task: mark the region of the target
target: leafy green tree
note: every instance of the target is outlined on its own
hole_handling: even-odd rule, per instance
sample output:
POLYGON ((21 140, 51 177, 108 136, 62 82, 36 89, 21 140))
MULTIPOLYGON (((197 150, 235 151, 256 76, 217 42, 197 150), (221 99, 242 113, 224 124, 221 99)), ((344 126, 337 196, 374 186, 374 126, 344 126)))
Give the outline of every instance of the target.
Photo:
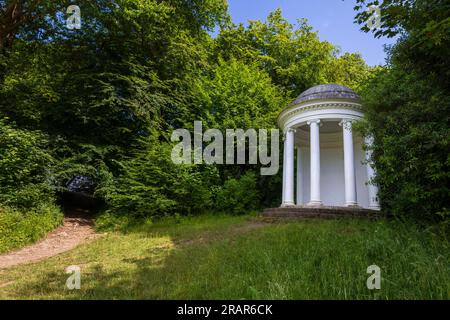
POLYGON ((21 9, 22 15, 30 18, 19 19, 17 26, 7 36, 15 39, 3 54, 0 93, 0 114, 11 118, 21 127, 39 129, 50 135, 50 147, 58 161, 58 180, 62 187, 71 174, 97 172, 96 177, 104 177, 103 170, 118 173, 117 161, 131 153, 136 148, 141 137, 157 131, 152 129, 167 130, 173 126, 180 126, 199 112, 192 108, 192 79, 201 73, 200 69, 208 67, 206 50, 208 41, 207 30, 211 30, 214 26, 227 18, 226 5, 222 0, 198 1, 169 0, 165 1, 145 0, 133 1, 129 0, 100 1, 80 1, 82 20, 82 30, 68 30, 65 26, 65 11, 70 1, 59 2, 37 1, 35 6, 29 5, 23 6, 15 1, 2 2, 2 21, 7 21, 12 6, 21 9))
MULTIPOLYGON (((367 109, 367 133, 373 134, 375 138, 373 158, 377 169, 377 181, 381 188, 380 196, 383 209, 394 214, 431 220, 448 219, 450 214, 448 202, 450 195, 450 160, 449 156, 450 144, 450 108, 448 55, 449 45, 448 20, 449 5, 443 1, 403 1, 389 0, 380 5, 382 16, 382 27, 375 30, 375 36, 387 35, 392 36, 398 33, 402 35, 395 46, 390 50, 390 64, 388 69, 378 73, 368 84, 363 96, 367 109)), ((356 16, 358 22, 364 23, 365 15, 361 13, 356 16)), ((378 4, 375 2, 357 1, 362 4, 378 4)), ((362 29, 368 31, 367 26, 362 29)))
POLYGON ((361 82, 367 79, 370 69, 362 59, 360 55, 354 54, 345 54, 339 58, 339 49, 327 41, 321 41, 316 33, 308 23, 306 19, 299 19, 296 25, 289 23, 282 15, 281 9, 277 9, 268 16, 266 22, 256 21, 250 21, 248 27, 230 25, 222 30, 217 40, 217 46, 220 56, 227 58, 232 57, 251 63, 258 61, 260 65, 270 76, 275 84, 289 91, 291 99, 310 87, 318 84, 329 83, 337 83, 357 88, 361 82))
POLYGON ((202 105, 202 109, 206 111, 206 115, 209 127, 223 130, 237 128, 247 129, 252 128, 275 128, 278 114, 288 101, 283 95, 284 91, 281 87, 275 85, 265 71, 260 69, 257 63, 250 64, 232 58, 227 61, 220 59, 217 66, 213 69, 211 75, 200 79, 198 84, 203 94, 201 97, 202 105))
POLYGON ((372 31, 375 37, 387 36, 391 37, 399 35, 401 39, 391 51, 391 63, 407 70, 415 70, 424 75, 433 75, 436 79, 436 83, 444 88, 449 88, 450 71, 448 65, 450 35, 450 6, 446 1, 436 0, 385 0, 381 2, 369 0, 357 0, 358 4, 354 9, 361 10, 356 17, 356 21, 362 25, 362 30, 368 32, 372 31), (369 14, 365 9, 372 5, 378 5, 381 13, 381 27, 370 30, 366 24, 369 14))
MULTIPOLYGON (((275 85, 269 75, 261 68, 257 62, 249 63, 233 58, 227 61, 220 59, 210 76, 198 79, 199 103, 205 111, 204 120, 204 129, 213 128, 221 130, 224 136, 227 129, 241 129, 245 130, 252 129, 272 129, 277 128, 276 120, 279 113, 289 100, 286 96, 286 91, 279 86, 275 85)), ((224 165, 218 167, 221 179, 226 185, 230 178, 240 182, 241 177, 251 173, 256 177, 257 194, 262 196, 250 198, 255 202, 252 207, 271 206, 279 202, 278 197, 281 186, 279 175, 275 177, 260 176, 260 165, 224 165)), ((248 144, 246 144, 246 154, 249 154, 248 144)), ((216 210, 224 210, 219 206, 216 210)))
POLYGON ((369 124, 366 129, 375 136, 373 155, 377 170, 377 181, 380 186, 380 196, 383 209, 392 213, 425 219, 436 219, 439 215, 444 216, 449 214, 448 201, 450 194, 450 174, 449 170, 450 160, 448 151, 450 147, 450 120, 449 116, 450 106, 450 98, 447 91, 434 87, 430 87, 428 82, 414 74, 409 74, 401 70, 389 70, 382 73, 370 82, 364 94, 364 103, 368 110, 367 115, 369 124))

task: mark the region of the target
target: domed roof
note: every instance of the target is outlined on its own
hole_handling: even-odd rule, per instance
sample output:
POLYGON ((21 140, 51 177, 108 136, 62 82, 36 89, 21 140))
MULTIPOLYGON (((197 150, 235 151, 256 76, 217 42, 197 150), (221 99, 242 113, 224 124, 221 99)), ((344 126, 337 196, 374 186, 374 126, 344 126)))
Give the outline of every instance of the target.
POLYGON ((359 96, 351 89, 347 87, 335 84, 324 84, 322 85, 318 85, 311 88, 307 90, 300 94, 297 98, 291 105, 296 105, 306 101, 321 99, 348 99, 358 101, 360 100, 359 96))

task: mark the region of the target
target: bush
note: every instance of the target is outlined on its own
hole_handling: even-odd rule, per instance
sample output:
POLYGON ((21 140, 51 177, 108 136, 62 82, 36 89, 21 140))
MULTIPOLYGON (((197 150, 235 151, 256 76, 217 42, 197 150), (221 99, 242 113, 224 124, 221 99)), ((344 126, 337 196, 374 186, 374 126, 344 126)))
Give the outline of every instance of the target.
POLYGON ((43 134, 37 131, 33 131, 18 129, 8 124, 0 118, 0 204, 13 207, 28 209, 54 202, 54 194, 51 181, 51 167, 53 160, 46 148, 47 140, 43 134))
POLYGON ((449 156, 450 142, 449 120, 450 100, 447 89, 441 89, 437 86, 430 85, 434 81, 419 76, 411 72, 406 72, 394 68, 378 75, 370 84, 364 95, 368 121, 367 129, 374 135, 375 139, 373 157, 377 170, 376 182, 380 185, 380 199, 384 211, 399 215, 414 217, 421 220, 444 220, 450 218, 450 208, 448 200, 450 196, 450 160, 449 156))
POLYGON ((218 210, 228 213, 237 214, 247 214, 258 209, 259 208, 260 198, 259 189, 257 185, 257 180, 255 172, 247 171, 239 180, 232 178, 226 181, 223 186, 218 189, 216 195, 216 206, 218 210))
POLYGON ((0 253, 14 249, 36 241, 57 226, 61 224, 63 216, 59 208, 54 205, 55 197, 52 179, 52 168, 54 163, 47 147, 47 137, 39 131, 33 131, 16 128, 6 123, 5 119, 0 119, 0 253))
MULTIPOLYGON (((399 36, 397 43, 388 49, 388 66, 367 84, 363 94, 364 104, 367 108, 368 130, 375 137, 373 158, 378 173, 376 181, 380 186, 380 200, 384 211, 428 222, 439 220, 448 225, 450 214, 450 156, 450 70, 448 62, 450 42, 448 29, 450 25, 448 1, 415 1, 390 0, 380 3, 382 26, 371 31, 366 24, 368 13, 361 9, 356 18, 365 32, 374 32, 375 36, 399 36)), ((357 11, 370 4, 363 0, 357 0, 357 11)), ((376 3, 382 1, 370 1, 376 3)))
POLYGON ((120 215, 127 214, 142 218, 169 216, 177 214, 198 214, 206 212, 212 206, 210 181, 217 173, 214 167, 199 167, 184 165, 177 165, 172 162, 171 157, 172 145, 155 141, 150 137, 141 142, 143 147, 131 159, 121 162, 123 172, 109 184, 99 189, 96 194, 103 196, 107 203, 110 210, 120 215))
POLYGON ((12 250, 36 241, 62 223, 63 219, 63 215, 59 209, 59 208, 53 205, 44 205, 24 213, 16 209, 8 207, 0 209, 0 253, 12 250))

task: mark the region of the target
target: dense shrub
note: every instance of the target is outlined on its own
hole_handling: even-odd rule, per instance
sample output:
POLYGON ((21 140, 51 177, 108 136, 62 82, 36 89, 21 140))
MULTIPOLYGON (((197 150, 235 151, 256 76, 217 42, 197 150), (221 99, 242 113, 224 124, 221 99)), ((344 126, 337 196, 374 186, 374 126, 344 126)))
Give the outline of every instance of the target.
MULTIPOLYGON (((446 2, 437 0, 411 1, 406 5, 402 0, 385 0, 381 5, 381 27, 374 30, 376 36, 387 35, 392 36, 397 34, 402 35, 395 45, 389 49, 389 66, 378 74, 368 85, 363 95, 367 109, 368 129, 374 136, 374 160, 378 173, 377 181, 381 188, 380 199, 384 210, 396 214, 427 220, 450 219, 450 156, 450 71, 448 60, 450 53, 450 33, 448 33, 450 8, 446 2)), ((367 12, 361 12, 357 18, 363 26, 367 12)), ((378 4, 378 1, 357 0, 361 4, 378 4)), ((366 26, 363 30, 370 31, 366 26)))
POLYGON ((218 210, 235 214, 246 214, 259 208, 260 195, 258 190, 256 174, 251 171, 246 171, 248 172, 239 179, 232 178, 226 181, 223 186, 218 189, 216 196, 216 205, 218 210))
POLYGON ((0 119, 0 252, 4 252, 36 241, 62 222, 62 213, 54 204, 55 199, 52 169, 53 165, 53 159, 48 150, 46 136, 38 131, 31 131, 17 128, 7 123, 5 119, 0 119))
POLYGON ((430 87, 426 79, 420 79, 417 75, 405 73, 397 69, 381 73, 370 85, 365 95, 365 103, 368 108, 367 114, 370 129, 375 136, 374 159, 377 169, 377 181, 380 186, 380 199, 384 210, 399 215, 415 216, 416 218, 427 219, 449 216, 450 210, 449 202, 450 196, 450 160, 449 156, 450 144, 450 98, 447 92, 437 87, 430 87))
POLYGON ((172 146, 167 143, 156 142, 153 138, 147 138, 141 142, 141 149, 129 159, 121 162, 123 172, 109 184, 98 190, 98 194, 103 196, 109 205, 109 209, 120 215, 127 214, 137 217, 158 217, 179 214, 197 214, 205 212, 212 207, 210 181, 215 180, 217 174, 214 167, 199 167, 184 165, 177 165, 172 162, 171 157, 172 146))
POLYGON ((30 209, 25 212, 8 207, 4 208, 0 208, 0 253, 15 249, 38 240, 45 235, 45 234, 61 224, 63 216, 59 208, 53 205, 41 205, 34 209, 30 209))
POLYGON ((5 120, 0 119, 0 204, 22 208, 31 208, 50 203, 54 201, 54 194, 52 190, 51 172, 52 158, 46 148, 47 141, 45 136, 41 132, 19 129, 7 124, 5 120))

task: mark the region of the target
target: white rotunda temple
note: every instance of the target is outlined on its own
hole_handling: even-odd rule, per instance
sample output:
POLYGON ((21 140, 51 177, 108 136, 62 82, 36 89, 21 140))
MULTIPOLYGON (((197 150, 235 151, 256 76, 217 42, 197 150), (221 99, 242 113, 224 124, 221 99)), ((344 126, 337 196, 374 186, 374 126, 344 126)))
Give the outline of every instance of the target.
POLYGON ((357 94, 352 90, 346 87, 334 84, 317 85, 305 91, 297 99, 281 112, 278 118, 278 124, 284 131, 283 187, 281 207, 292 207, 296 206, 309 207, 352 207, 379 210, 379 206, 377 194, 378 190, 371 182, 375 172, 372 166, 368 161, 371 155, 363 150, 363 143, 370 144, 370 139, 364 139, 352 130, 352 124, 363 117, 364 109, 357 94))

